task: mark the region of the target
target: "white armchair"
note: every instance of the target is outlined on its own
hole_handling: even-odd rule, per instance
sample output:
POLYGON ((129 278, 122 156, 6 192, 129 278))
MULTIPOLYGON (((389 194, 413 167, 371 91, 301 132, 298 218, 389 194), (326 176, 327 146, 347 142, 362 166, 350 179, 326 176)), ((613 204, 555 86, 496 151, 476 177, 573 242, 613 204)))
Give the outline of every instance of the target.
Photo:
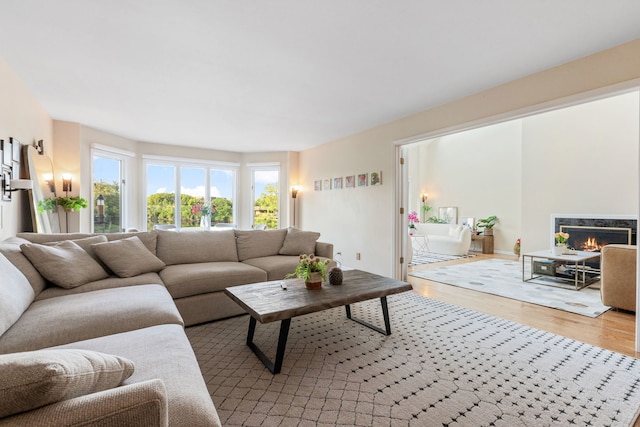
POLYGON ((420 223, 416 224, 417 234, 428 236, 429 251, 436 253, 461 256, 466 255, 469 251, 471 243, 471 232, 469 228, 461 225, 449 224, 420 223))

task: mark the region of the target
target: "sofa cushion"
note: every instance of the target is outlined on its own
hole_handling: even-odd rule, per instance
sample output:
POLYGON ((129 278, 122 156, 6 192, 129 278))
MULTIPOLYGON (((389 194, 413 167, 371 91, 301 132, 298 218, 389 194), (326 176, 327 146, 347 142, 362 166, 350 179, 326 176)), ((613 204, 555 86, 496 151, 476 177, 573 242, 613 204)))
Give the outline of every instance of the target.
POLYGON ((212 263, 184 264, 168 266, 159 273, 169 292, 174 299, 224 290, 228 286, 266 281, 267 277, 266 272, 258 268, 238 262, 214 262, 212 263))
MULTIPOLYGON (((275 256, 256 258, 243 261, 243 263, 259 268, 267 273, 267 280, 282 280, 288 274, 293 273, 300 259, 299 255, 295 256, 276 255, 275 256)), ((327 266, 327 271, 336 266, 337 262, 331 260, 327 266)), ((326 260, 328 258, 318 257, 322 260, 326 260)))
POLYGON ((0 271, 2 272, 0 282, 0 336, 6 332, 21 316, 33 301, 35 294, 33 289, 24 275, 4 255, 0 254, 0 271))
POLYGON ((34 265, 41 275, 51 282, 61 287, 68 288, 79 286, 88 282, 97 280, 108 277, 108 274, 96 260, 91 257, 88 253, 77 244, 72 241, 65 241, 53 246, 49 246, 33 243, 29 243, 21 245, 21 249, 30 262, 34 265))
MULTIPOLYGON (((47 242, 51 242, 69 240, 75 240, 95 236, 99 233, 92 234, 88 233, 18 233, 18 237, 23 238, 33 243, 38 243, 43 244, 47 242)), ((154 255, 156 254, 157 234, 156 230, 144 232, 116 233, 106 233, 104 234, 109 241, 122 239, 134 236, 137 236, 143 243, 154 255)))
POLYGON ((278 229, 276 230, 235 230, 235 234, 237 242, 238 261, 243 261, 248 259, 276 255, 281 249, 287 233, 287 229, 278 229))
POLYGON ((116 387, 135 372, 133 362, 121 357, 87 350, 66 349, 64 350, 46 350, 0 355, 0 417, 5 417, 60 401, 116 387))
POLYGON ((30 306, 13 326, 0 337, 0 353, 5 353, 35 350, 111 334, 162 324, 183 324, 182 319, 170 295, 162 285, 141 285, 122 288, 100 290, 35 301, 30 306))
POLYGON ((47 285, 46 281, 33 265, 25 256, 20 247, 22 244, 29 243, 29 241, 18 237, 11 237, 0 242, 0 252, 22 272, 28 280, 32 287, 36 296, 40 294, 45 289, 47 285))
POLYGON ((161 379, 165 386, 169 410, 169 426, 221 426, 220 421, 213 403, 209 394, 191 345, 182 327, 178 325, 160 325, 123 333, 106 336, 89 340, 76 342, 66 345, 61 348, 76 348, 117 354, 130 360, 135 364, 136 368, 132 376, 125 381, 124 386, 153 379, 161 379))
POLYGON ((320 236, 321 233, 298 230, 294 228, 289 228, 282 247, 279 251, 279 254, 284 255, 314 254, 315 250, 316 242, 320 236))
POLYGON ((120 277, 131 277, 146 273, 160 271, 166 264, 153 254, 152 254, 136 235, 131 237, 112 241, 104 243, 98 243, 91 246, 100 260, 106 264, 110 270, 120 277))
MULTIPOLYGON (((98 261, 99 260, 92 246, 94 244, 106 242, 108 241, 105 235, 101 235, 94 236, 78 239, 73 239, 67 240, 74 242, 84 250, 91 256, 98 261)), ((58 246, 63 242, 61 241, 57 242, 47 242, 43 244, 50 246, 58 246)))
POLYGON ((238 255, 236 249, 235 237, 233 229, 223 229, 214 231, 202 231, 180 232, 158 230, 158 238, 157 253, 158 257, 168 265, 197 263, 208 262, 238 262, 238 255))
POLYGON ((163 282, 158 273, 153 272, 125 278, 121 278, 116 276, 111 276, 107 278, 92 282, 70 289, 66 289, 55 286, 48 287, 37 296, 36 300, 44 299, 98 290, 149 284, 162 284, 163 282))

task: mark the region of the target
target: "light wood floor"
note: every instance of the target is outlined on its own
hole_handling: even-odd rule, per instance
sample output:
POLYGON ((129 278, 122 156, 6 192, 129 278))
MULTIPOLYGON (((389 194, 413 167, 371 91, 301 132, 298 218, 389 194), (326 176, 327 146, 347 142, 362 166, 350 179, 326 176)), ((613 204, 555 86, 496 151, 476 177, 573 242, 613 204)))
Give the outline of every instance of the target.
MULTIPOLYGON (((596 318, 591 318, 537 305, 443 284, 409 276, 408 281, 414 286, 414 291, 421 295, 527 325, 536 328, 630 356, 640 358, 640 353, 635 352, 635 315, 631 313, 610 310, 596 318)), ((476 261, 493 257, 516 260, 515 256, 477 254, 472 258, 410 267, 408 271, 414 271, 437 268, 442 266, 476 261)))

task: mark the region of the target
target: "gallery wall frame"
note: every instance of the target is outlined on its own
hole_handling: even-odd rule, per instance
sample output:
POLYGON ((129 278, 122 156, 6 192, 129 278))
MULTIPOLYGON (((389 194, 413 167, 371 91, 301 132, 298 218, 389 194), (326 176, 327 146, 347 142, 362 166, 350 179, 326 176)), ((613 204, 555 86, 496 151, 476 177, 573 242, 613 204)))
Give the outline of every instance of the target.
POLYGON ((438 218, 443 221, 449 224, 458 224, 458 207, 439 207, 438 214, 438 218))
POLYGON ((1 148, 3 153, 2 160, 2 165, 9 167, 11 167, 13 162, 13 153, 12 144, 11 140, 1 140, 2 142, 2 148, 1 148))

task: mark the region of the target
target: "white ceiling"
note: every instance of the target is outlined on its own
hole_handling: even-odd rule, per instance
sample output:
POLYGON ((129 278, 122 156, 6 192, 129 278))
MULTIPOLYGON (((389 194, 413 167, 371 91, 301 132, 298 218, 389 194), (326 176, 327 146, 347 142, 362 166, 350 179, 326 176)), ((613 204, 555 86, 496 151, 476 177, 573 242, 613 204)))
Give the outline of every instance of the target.
POLYGON ((18 74, 54 119, 76 122, 136 140, 243 152, 301 150, 343 137, 596 52, 640 37, 640 0, 198 0, 3 0, 0 4, 0 56, 18 74))

